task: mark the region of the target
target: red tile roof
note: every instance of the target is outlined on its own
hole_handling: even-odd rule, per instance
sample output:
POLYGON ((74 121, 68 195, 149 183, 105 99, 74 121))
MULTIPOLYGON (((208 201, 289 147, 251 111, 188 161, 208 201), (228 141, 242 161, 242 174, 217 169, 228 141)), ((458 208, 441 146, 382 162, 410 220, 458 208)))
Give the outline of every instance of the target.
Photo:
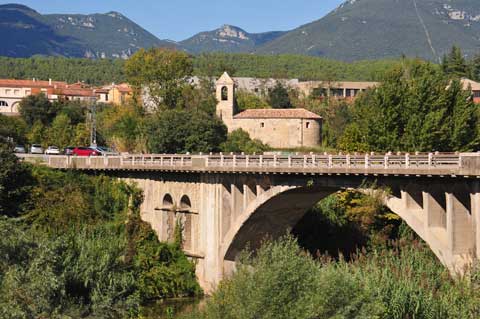
POLYGON ((297 108, 295 109, 248 109, 234 116, 234 119, 251 119, 260 118, 264 119, 269 118, 288 118, 295 119, 293 118, 310 119, 314 119, 318 120, 323 119, 316 114, 305 109, 297 108))
POLYGON ((49 87, 58 86, 63 87, 67 85, 67 82, 53 81, 52 80, 51 85, 49 81, 30 80, 26 80, 4 79, 0 79, 0 87, 27 87, 25 88, 34 87, 49 87))
POLYGON ((60 88, 62 89, 58 89, 55 93, 58 95, 71 96, 93 97, 97 96, 96 95, 93 89, 81 89, 71 88, 73 89, 67 88, 60 88))

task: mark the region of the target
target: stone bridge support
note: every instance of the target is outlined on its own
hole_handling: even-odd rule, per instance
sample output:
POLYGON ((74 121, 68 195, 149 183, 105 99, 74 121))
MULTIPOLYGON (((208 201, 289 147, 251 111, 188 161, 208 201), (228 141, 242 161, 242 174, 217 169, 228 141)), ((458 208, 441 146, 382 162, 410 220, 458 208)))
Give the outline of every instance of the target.
POLYGON ((462 275, 475 259, 480 258, 480 182, 469 183, 462 182, 426 185, 422 184, 406 187, 400 192, 402 197, 388 196, 386 204, 391 210, 397 214, 427 243, 438 258, 453 273, 462 275))

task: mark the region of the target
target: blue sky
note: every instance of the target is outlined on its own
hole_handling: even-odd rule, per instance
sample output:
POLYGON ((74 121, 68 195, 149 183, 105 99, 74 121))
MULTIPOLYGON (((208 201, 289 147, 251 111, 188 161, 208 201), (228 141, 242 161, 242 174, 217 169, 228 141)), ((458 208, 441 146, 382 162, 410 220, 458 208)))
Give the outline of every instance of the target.
MULTIPOLYGON (((215 29, 223 24, 229 24, 238 26, 249 32, 258 32, 278 30, 289 30, 322 17, 340 4, 344 0, 235 0, 231 1, 209 0, 71 0, 19 0, 15 2, 26 5, 41 13, 104 13, 110 11, 116 11, 120 12, 160 38, 165 39, 182 40, 191 36, 198 32, 215 29)), ((0 4, 11 3, 15 1, 0 1, 0 4)))

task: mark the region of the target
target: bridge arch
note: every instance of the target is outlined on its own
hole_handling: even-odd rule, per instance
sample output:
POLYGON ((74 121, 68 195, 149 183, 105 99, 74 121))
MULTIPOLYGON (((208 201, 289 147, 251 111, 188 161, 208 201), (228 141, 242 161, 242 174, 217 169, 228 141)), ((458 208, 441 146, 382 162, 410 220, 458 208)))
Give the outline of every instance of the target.
MULTIPOLYGON (((469 191, 461 185, 451 185, 445 188, 433 186, 417 185, 407 183, 402 185, 391 194, 383 193, 383 200, 385 205, 396 214, 420 237, 425 241, 436 256, 453 273, 463 273, 467 266, 471 264, 474 251, 473 238, 468 238, 456 241, 456 232, 460 230, 458 226, 453 225, 453 220, 458 221, 466 231, 472 227, 472 216, 468 213, 471 209, 469 191), (461 190, 464 196, 452 194, 450 187, 461 190)), ((221 255, 225 263, 234 262, 241 251, 247 248, 254 250, 258 248, 266 238, 277 238, 285 234, 286 230, 293 228, 311 207, 324 198, 338 191, 360 187, 361 183, 348 185, 324 183, 322 186, 310 187, 304 185, 290 186, 281 185, 274 186, 257 196, 235 220, 223 239, 221 246, 221 255)), ((364 190, 364 192, 379 192, 374 190, 364 190)))
POLYGON ((317 202, 342 188, 314 188, 294 186, 273 186, 266 191, 260 194, 255 200, 251 202, 243 212, 234 222, 225 236, 222 245, 221 253, 224 259, 228 261, 234 261, 240 252, 248 246, 251 249, 258 249, 265 238, 277 238, 285 234, 287 229, 294 227, 310 208, 314 206, 317 202))

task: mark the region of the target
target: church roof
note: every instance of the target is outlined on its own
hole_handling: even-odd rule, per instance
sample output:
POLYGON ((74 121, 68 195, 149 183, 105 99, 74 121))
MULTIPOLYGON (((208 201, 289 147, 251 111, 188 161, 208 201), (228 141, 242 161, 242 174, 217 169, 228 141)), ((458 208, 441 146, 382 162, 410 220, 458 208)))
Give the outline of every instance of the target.
POLYGON ((248 109, 235 115, 233 119, 264 119, 273 118, 306 119, 312 119, 319 120, 323 118, 314 113, 302 108, 294 108, 292 109, 248 109))

